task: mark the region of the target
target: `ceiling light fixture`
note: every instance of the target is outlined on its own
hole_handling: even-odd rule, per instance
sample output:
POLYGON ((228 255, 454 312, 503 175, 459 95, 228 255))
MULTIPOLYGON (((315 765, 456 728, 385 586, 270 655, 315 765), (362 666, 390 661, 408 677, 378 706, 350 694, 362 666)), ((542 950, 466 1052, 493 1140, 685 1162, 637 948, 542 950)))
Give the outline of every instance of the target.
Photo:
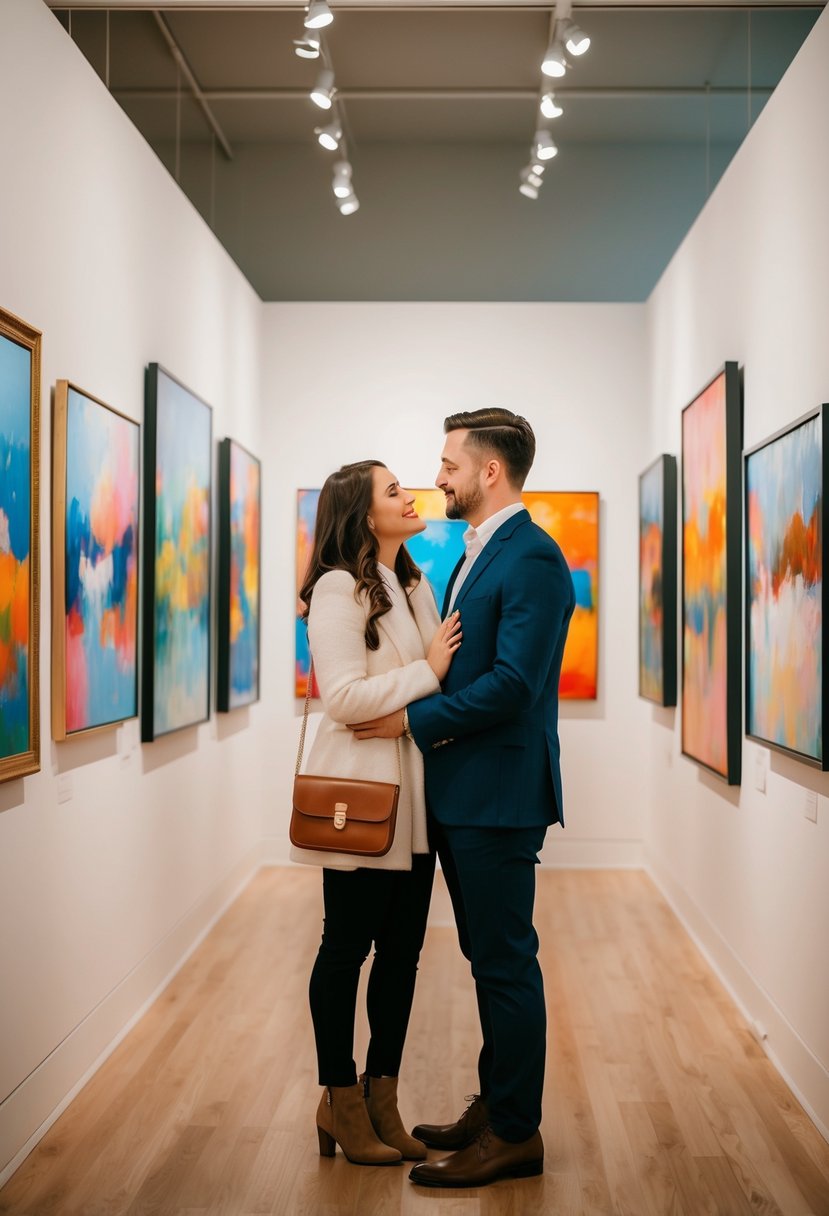
POLYGON ((532 166, 528 166, 521 170, 520 176, 521 182, 527 182, 536 189, 540 189, 543 184, 543 180, 542 176, 534 172, 532 166))
POLYGON ((302 38, 294 40, 295 54, 299 57, 307 59, 315 59, 320 57, 320 35, 312 30, 306 32, 302 38))
POLYGON ((550 77, 561 78, 566 74, 567 64, 563 45, 560 39, 556 34, 551 42, 544 56, 541 67, 541 72, 550 77))
POLYGON ((334 16, 325 0, 311 0, 304 21, 304 25, 306 29, 318 29, 323 28, 331 24, 334 20, 334 16))
POLYGON ((319 127, 315 128, 315 133, 321 146, 327 150, 334 151, 338 149, 342 136, 342 129, 339 123, 335 121, 323 127, 319 127))
POLYGON ((351 183, 352 167, 348 161, 337 161, 333 167, 333 181, 332 186, 335 196, 339 199, 346 199, 353 194, 353 188, 351 183))
POLYGON ((590 48, 591 42, 590 36, 585 34, 572 20, 568 19, 561 23, 561 35, 568 51, 575 56, 581 56, 590 48))
POLYGON ((352 191, 349 195, 337 201, 338 208, 341 214, 345 216, 352 214, 359 209, 360 204, 356 194, 352 191))
POLYGON ((328 68, 323 68, 320 72, 314 87, 310 95, 311 100, 320 108, 326 110, 331 109, 333 103, 334 81, 334 72, 328 68))
POLYGON ((534 138, 534 156, 540 161, 546 161, 555 157, 558 153, 558 149, 549 132, 543 129, 536 130, 534 138))
POLYGON ((539 190, 528 181, 522 180, 519 185, 519 192, 524 196, 537 201, 539 194, 539 190))
POLYGON ((543 116, 549 119, 554 119, 561 116, 564 112, 562 107, 556 102, 554 93, 550 91, 543 93, 540 103, 540 110, 543 116))

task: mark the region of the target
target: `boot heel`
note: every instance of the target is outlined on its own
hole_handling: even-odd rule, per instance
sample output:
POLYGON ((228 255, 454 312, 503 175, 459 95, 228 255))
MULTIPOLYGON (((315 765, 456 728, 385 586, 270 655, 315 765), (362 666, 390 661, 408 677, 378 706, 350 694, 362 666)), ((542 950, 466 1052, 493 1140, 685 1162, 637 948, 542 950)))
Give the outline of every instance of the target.
POLYGON ((336 1142, 333 1136, 332 1136, 322 1128, 317 1126, 320 1156, 327 1157, 334 1157, 336 1150, 336 1142))

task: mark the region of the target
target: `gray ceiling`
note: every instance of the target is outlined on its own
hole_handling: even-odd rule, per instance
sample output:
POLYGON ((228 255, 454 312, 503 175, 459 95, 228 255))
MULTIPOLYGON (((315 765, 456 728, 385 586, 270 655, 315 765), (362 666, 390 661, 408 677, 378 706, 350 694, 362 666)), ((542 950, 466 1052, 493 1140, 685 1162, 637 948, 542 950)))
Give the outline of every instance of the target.
POLYGON ((337 213, 330 192, 331 155, 318 147, 312 133, 322 114, 306 97, 321 64, 296 58, 291 43, 302 31, 302 10, 168 7, 160 13, 202 90, 232 157, 220 148, 180 73, 155 14, 120 5, 108 13, 51 4, 68 31, 135 124, 163 159, 264 299, 643 299, 647 294, 816 20, 820 6, 594 6, 573 10, 594 43, 554 87, 566 113, 547 123, 561 149, 537 203, 518 196, 517 183, 536 123, 540 61, 550 33, 550 8, 513 5, 459 8, 450 4, 337 8, 325 42, 336 79, 361 210, 346 219, 337 213))

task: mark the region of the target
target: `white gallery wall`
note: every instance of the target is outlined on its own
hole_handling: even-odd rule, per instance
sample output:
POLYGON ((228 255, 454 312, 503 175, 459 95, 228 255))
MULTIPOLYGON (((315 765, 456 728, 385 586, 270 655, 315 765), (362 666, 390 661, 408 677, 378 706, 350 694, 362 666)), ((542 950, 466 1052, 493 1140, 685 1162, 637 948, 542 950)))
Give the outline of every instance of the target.
MULTIPOLYGON (((680 412, 727 359, 744 365, 744 436, 748 449, 829 398, 829 222, 829 143, 825 133, 829 106, 829 12, 824 12, 652 295, 648 305, 651 454, 680 451, 680 412)), ((745 740, 742 755, 743 787, 731 790, 680 755, 680 714, 640 704, 634 717, 647 721, 650 792, 645 833, 649 865, 752 1018, 768 1032, 767 1048, 828 1133, 829 1125, 829 975, 826 928, 829 923, 829 776, 745 740), (806 817, 807 794, 817 791, 817 823, 806 817)))
POLYGON ((643 309, 640 305, 474 304, 265 304, 263 344, 266 415, 262 439, 271 481, 262 524, 268 541, 263 583, 269 625, 263 636, 263 669, 270 691, 266 710, 273 739, 267 786, 282 793, 272 801, 266 825, 268 858, 286 861, 289 805, 284 793, 293 771, 297 723, 293 691, 293 652, 284 642, 293 635, 295 603, 285 591, 294 579, 294 538, 285 521, 295 518, 296 487, 313 488, 342 463, 371 457, 385 461, 405 487, 431 487, 438 470, 446 414, 498 404, 527 415, 535 430, 539 449, 526 489, 600 490, 600 585, 599 694, 597 702, 562 702, 561 729, 566 829, 549 832, 542 862, 554 865, 639 865, 646 779, 642 764, 647 723, 630 721, 637 688, 637 465, 647 424, 643 309))
POLYGON ((0 162, 4 165, 0 205, 0 303, 43 331, 41 473, 41 773, 0 786, 0 1173, 142 1006, 258 864, 263 817, 258 755, 264 750, 258 706, 140 747, 137 720, 104 734, 56 745, 50 741, 50 392, 57 378, 67 378, 137 420, 142 416, 144 367, 156 359, 214 406, 214 438, 230 434, 257 452, 260 446, 260 301, 41 0, 2 0, 0 7, 0 162))

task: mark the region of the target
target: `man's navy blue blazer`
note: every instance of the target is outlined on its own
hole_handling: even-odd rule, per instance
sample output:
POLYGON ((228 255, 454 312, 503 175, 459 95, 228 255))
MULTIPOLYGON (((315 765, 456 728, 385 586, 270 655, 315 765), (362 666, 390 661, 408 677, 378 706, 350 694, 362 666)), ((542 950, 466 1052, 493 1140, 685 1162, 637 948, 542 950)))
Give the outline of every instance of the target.
MULTIPOLYGON (((558 687, 566 635, 576 601, 572 578, 560 547, 522 511, 509 518, 490 538, 461 587, 454 607, 460 610, 463 640, 440 692, 408 705, 410 731, 424 756, 427 803, 440 824, 514 828, 564 822, 558 732, 558 687)), ((462 560, 453 572, 444 606, 445 611, 462 560)))

